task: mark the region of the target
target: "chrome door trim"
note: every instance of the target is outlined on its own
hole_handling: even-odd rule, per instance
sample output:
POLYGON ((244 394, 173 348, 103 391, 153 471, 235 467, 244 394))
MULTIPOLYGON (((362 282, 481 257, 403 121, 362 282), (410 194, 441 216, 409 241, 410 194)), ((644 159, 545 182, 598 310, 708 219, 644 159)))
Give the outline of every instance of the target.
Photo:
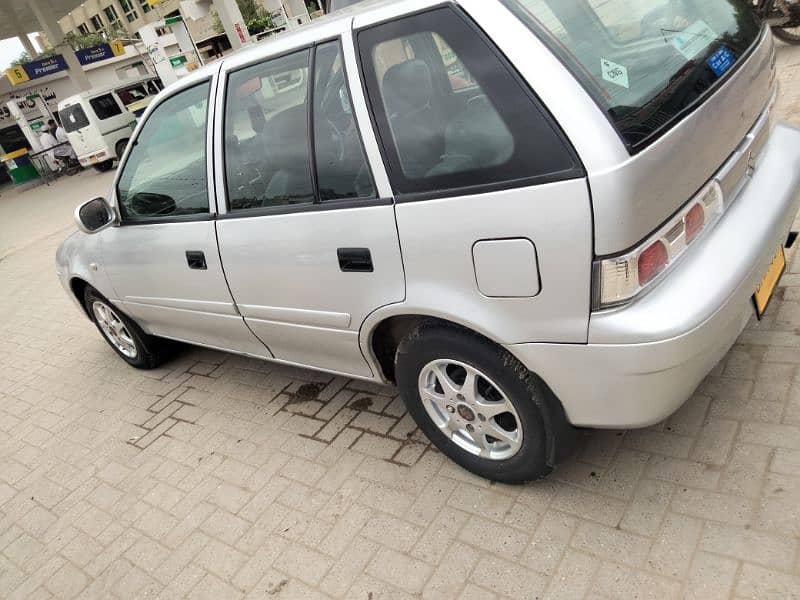
POLYGON ((243 317, 258 320, 285 323, 296 325, 336 329, 348 329, 352 319, 350 313, 344 313, 294 308, 238 304, 238 309, 243 317))
POLYGON ((217 107, 218 105, 217 94, 219 75, 223 61, 219 61, 220 65, 216 69, 211 79, 207 112, 206 135, 206 147, 207 179, 206 186, 209 205, 209 211, 213 216, 219 213, 219 202, 215 184, 216 180, 214 156, 214 125, 217 120, 217 107))
MULTIPOLYGON (((220 173, 219 177, 214 176, 215 199, 221 199, 217 204, 217 216, 223 216, 228 214, 225 180, 223 173, 225 167, 224 158, 224 121, 225 95, 228 71, 221 68, 216 81, 214 117, 212 131, 213 163, 214 173, 220 173)), ((221 61, 224 67, 225 60, 221 61)))
POLYGON ((126 304, 153 306, 156 307, 166 307, 181 310, 214 314, 237 316, 237 312, 233 303, 202 301, 183 299, 131 296, 126 296, 120 300, 126 304))

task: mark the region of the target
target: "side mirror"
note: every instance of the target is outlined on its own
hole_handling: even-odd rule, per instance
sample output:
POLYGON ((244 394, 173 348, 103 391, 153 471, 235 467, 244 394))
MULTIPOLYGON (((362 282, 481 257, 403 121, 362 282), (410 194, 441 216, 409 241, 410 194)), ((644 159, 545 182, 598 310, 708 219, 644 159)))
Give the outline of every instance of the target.
POLYGON ((115 223, 116 217, 114 211, 104 198, 97 197, 78 206, 75 211, 75 221, 79 229, 85 233, 91 234, 96 233, 115 223))

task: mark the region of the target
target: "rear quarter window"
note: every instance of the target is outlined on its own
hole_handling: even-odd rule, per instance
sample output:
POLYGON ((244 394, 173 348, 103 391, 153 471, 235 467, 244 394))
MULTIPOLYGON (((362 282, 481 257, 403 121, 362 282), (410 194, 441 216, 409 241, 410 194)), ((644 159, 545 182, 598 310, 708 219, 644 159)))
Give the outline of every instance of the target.
POLYGON ((62 125, 67 133, 75 131, 87 126, 89 123, 88 119, 83 109, 80 104, 77 104, 63 108, 59 113, 62 125))
POLYGON ((103 120, 122 114, 122 110, 114 97, 110 93, 90 99, 89 101, 98 118, 103 120))

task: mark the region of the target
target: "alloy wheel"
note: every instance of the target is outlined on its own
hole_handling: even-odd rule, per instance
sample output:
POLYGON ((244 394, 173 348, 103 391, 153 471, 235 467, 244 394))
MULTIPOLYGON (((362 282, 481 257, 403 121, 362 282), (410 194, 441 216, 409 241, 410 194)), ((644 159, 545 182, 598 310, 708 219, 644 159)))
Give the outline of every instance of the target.
POLYGON ((99 326, 104 335, 111 344, 121 353, 125 356, 131 359, 135 359, 138 353, 133 337, 130 333, 125 324, 111 307, 102 301, 95 300, 92 305, 93 312, 99 326))
POLYGON ((516 410, 506 394, 486 375, 471 365, 448 359, 438 359, 429 363, 421 370, 419 378, 419 394, 428 415, 440 430, 459 447, 474 455, 493 460, 506 460, 515 455, 522 445, 523 437, 521 422, 516 410))

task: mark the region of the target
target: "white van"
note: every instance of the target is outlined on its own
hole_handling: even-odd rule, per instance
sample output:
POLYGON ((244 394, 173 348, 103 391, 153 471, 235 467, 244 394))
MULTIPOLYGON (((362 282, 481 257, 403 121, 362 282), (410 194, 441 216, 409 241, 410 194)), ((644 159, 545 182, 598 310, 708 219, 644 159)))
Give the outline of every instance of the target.
POLYGON ((121 158, 136 123, 135 117, 125 106, 116 92, 111 89, 86 91, 64 99, 58 105, 59 116, 68 138, 78 157, 80 164, 84 166, 93 166, 100 171, 106 171, 112 168, 114 159, 121 158))

